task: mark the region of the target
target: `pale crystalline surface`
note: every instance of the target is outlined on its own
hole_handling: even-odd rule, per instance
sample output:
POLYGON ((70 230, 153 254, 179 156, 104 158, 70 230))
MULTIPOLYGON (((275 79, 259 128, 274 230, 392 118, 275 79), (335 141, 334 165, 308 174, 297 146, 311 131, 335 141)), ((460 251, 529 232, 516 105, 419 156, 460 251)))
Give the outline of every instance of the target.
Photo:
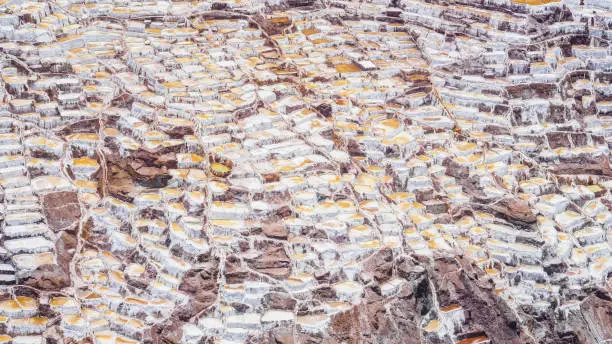
POLYGON ((42 1, 0 0, 0 343, 604 343, 612 341, 611 273, 612 215, 610 149, 612 139, 612 2, 605 0, 237 0, 197 1, 66 0, 42 1))

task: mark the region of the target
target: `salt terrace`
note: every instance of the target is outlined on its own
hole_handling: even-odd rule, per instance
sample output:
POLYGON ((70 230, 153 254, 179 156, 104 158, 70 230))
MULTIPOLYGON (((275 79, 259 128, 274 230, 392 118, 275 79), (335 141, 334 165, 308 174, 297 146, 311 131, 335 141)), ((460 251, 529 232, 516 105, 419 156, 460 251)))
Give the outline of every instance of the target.
POLYGON ((1 1, 0 10, 0 223, 0 343, 529 343, 603 343, 612 340, 611 273, 612 214, 610 148, 612 141, 612 2, 604 0, 379 0, 368 1, 312 0, 131 1, 127 0, 1 1))

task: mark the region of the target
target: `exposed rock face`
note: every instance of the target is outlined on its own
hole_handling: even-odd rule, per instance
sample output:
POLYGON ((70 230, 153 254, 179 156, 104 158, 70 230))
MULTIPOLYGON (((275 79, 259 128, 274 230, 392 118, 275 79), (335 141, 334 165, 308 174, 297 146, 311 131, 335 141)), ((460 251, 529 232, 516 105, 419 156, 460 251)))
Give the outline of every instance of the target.
POLYGON ((182 327, 183 322, 175 318, 171 318, 170 320, 163 324, 157 325, 151 328, 150 333, 150 341, 153 343, 180 343, 183 336, 182 327))
POLYGON ((39 267, 27 275, 20 283, 39 289, 49 291, 57 291, 70 286, 70 272, 62 268, 61 266, 53 264, 47 264, 39 267))
POLYGON ((42 205, 47 224, 56 234, 55 249, 56 255, 55 260, 39 266, 31 271, 20 274, 20 283, 42 290, 57 291, 70 286, 71 284, 71 278, 70 263, 74 255, 77 244, 76 238, 76 234, 81 216, 81 210, 78 198, 76 192, 57 192, 44 195, 42 199, 42 205))
POLYGON ((264 295, 262 304, 269 309, 277 309, 282 310, 293 311, 297 303, 297 300, 293 298, 290 294, 286 293, 276 292, 271 292, 264 295))
POLYGON ((582 327, 582 334, 580 339, 584 342, 604 342, 612 337, 612 327, 610 326, 612 323, 612 301, 610 293, 605 291, 598 291, 585 299, 580 308, 580 312, 583 318, 582 327))
POLYGON ((589 158, 580 158, 571 160, 560 164, 556 164, 552 166, 554 173, 562 175, 588 175, 599 176, 612 177, 612 168, 610 165, 609 157, 603 156, 595 159, 589 158))
POLYGON ((504 198, 497 201, 492 204, 486 207, 495 212, 499 213, 499 215, 506 218, 511 221, 515 221, 528 223, 532 223, 537 220, 536 216, 527 202, 516 198, 504 198))
POLYGON ((496 295, 494 285, 485 277, 483 272, 473 266, 467 261, 462 258, 442 258, 434 260, 433 281, 438 297, 438 301, 441 308, 459 305, 464 309, 467 324, 466 329, 482 331, 494 342, 505 343, 517 343, 522 342, 520 335, 519 320, 512 312, 510 308, 496 295))
POLYGON ((127 195, 136 193, 135 187, 147 187, 160 188, 166 186, 169 179, 171 178, 168 173, 169 168, 176 168, 176 155, 172 152, 155 154, 151 152, 142 151, 138 151, 127 157, 121 157, 115 154, 109 154, 107 157, 108 167, 112 174, 108 184, 111 193, 116 194, 125 194, 127 195), (130 188, 130 184, 135 185, 130 188))
POLYGON ((283 328, 278 328, 270 331, 268 341, 269 343, 280 344, 293 344, 297 342, 298 338, 295 338, 291 330, 283 328))
POLYGON ((48 226, 55 232, 66 230, 75 230, 82 215, 77 192, 56 192, 44 195, 42 199, 42 205, 48 226))
POLYGON ((419 334, 419 325, 432 309, 434 296, 430 287, 429 277, 427 271, 406 257, 394 257, 389 249, 383 249, 370 258, 367 264, 373 269, 372 274, 387 272, 387 265, 390 270, 386 278, 377 281, 381 283, 390 278, 397 277, 401 282, 401 287, 392 295, 381 295, 381 285, 374 282, 372 287, 366 288, 363 303, 348 310, 334 316, 331 321, 329 333, 333 343, 394 343, 398 342, 407 343, 419 343, 423 341, 419 334))
POLYGON ((219 263, 217 259, 211 257, 207 262, 197 269, 186 271, 179 289, 191 296, 191 302, 183 308, 177 310, 176 314, 180 320, 187 321, 202 311, 215 303, 217 299, 219 290, 218 280, 219 269, 218 265, 219 263))
POLYGON ((249 267, 259 272, 270 276, 274 278, 279 278, 288 277, 291 272, 291 261, 285 251, 283 246, 270 243, 262 243, 262 252, 255 257, 247 260, 249 267))
POLYGON ((263 232, 266 236, 277 239, 286 239, 288 235, 288 232, 283 224, 279 223, 267 223, 263 225, 263 232))
POLYGON ((393 276, 393 270, 394 266, 393 257, 393 253, 390 248, 386 248, 379 251, 369 258, 364 264, 364 271, 372 274, 378 283, 382 283, 385 282, 393 276))

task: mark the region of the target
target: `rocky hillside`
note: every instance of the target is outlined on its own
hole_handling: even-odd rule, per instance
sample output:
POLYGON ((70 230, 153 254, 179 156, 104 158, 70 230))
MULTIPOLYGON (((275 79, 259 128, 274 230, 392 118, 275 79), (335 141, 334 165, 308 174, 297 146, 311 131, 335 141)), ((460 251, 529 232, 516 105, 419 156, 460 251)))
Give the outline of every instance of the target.
POLYGON ((205 1, 67 0, 42 1, 0 0, 0 344, 239 343, 471 344, 502 343, 607 343, 612 341, 612 171, 609 148, 612 142, 612 2, 603 0, 239 0, 205 1))

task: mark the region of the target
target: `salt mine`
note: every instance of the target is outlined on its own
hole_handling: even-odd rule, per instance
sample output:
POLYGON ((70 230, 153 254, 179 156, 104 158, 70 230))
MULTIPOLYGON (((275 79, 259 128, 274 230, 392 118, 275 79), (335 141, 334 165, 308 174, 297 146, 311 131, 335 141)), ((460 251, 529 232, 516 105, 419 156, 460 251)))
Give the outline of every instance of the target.
POLYGON ((389 344, 612 343, 612 0, 587 0, 0 0, 0 344, 271 343, 389 344))

